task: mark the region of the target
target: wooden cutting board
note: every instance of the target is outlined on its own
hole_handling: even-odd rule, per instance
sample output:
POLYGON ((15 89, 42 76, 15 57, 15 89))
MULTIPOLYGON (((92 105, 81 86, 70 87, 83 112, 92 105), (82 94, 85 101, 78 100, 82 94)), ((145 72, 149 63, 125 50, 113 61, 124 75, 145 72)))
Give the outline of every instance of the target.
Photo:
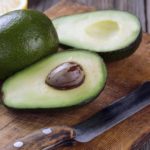
MULTIPOLYGON (((37 129, 49 126, 58 125, 73 125, 78 123, 86 119, 101 109, 108 105, 114 101, 118 98, 127 94, 138 86, 145 81, 150 79, 150 35, 146 34, 143 34, 143 39, 141 44, 139 48, 133 55, 126 59, 120 61, 107 64, 109 77, 106 86, 104 90, 96 100, 91 103, 81 107, 64 110, 57 110, 53 111, 49 110, 33 111, 16 111, 5 108, 3 105, 0 105, 0 150, 4 150, 2 147, 13 141, 18 138, 24 136, 29 133, 37 129)), ((150 106, 143 110, 111 129, 107 132, 88 143, 84 144, 77 144, 73 147, 64 148, 60 148, 60 150, 70 150, 68 149, 77 150, 127 150, 132 149, 137 150, 142 148, 140 147, 145 147, 145 150, 150 150, 150 106)), ((54 17, 59 16, 92 10, 95 8, 90 8, 86 6, 65 0, 60 2, 55 6, 45 12, 50 18, 56 18, 54 17)))

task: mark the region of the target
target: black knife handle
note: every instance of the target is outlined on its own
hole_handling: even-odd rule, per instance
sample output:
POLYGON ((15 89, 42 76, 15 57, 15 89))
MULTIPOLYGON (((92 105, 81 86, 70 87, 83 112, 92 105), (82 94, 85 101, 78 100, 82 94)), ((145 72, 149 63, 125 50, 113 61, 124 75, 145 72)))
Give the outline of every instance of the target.
POLYGON ((66 126, 56 126, 52 127, 46 128, 39 130, 38 130, 33 133, 29 134, 26 136, 15 141, 9 145, 5 147, 4 146, 4 150, 51 150, 56 148, 60 146, 67 145, 68 143, 68 141, 70 141, 75 137, 75 133, 74 129, 71 128, 66 126))

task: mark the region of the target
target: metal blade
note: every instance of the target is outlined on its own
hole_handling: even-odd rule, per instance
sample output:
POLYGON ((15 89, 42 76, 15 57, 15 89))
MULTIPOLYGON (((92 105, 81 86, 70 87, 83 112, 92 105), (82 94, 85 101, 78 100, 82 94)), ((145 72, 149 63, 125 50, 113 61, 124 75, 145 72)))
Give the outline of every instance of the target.
POLYGON ((109 129, 113 127, 124 120, 131 116, 137 112, 141 110, 147 106, 150 105, 150 80, 142 85, 136 90, 125 97, 123 97, 116 102, 110 105, 97 113, 93 116, 87 120, 79 124, 74 126, 77 135, 75 139, 76 141, 81 142, 87 142, 91 140, 97 136, 103 133, 109 129))

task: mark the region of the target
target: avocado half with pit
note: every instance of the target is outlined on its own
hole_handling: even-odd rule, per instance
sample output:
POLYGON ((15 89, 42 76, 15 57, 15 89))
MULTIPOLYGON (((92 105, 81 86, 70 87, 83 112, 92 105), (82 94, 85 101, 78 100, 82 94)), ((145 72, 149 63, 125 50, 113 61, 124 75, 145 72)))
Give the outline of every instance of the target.
POLYGON ((5 81, 2 87, 3 97, 3 101, 5 105, 12 108, 23 109, 51 108, 59 108, 73 106, 83 104, 88 102, 92 100, 97 97, 104 87, 106 80, 107 74, 106 67, 101 57, 95 53, 86 51, 78 50, 72 51, 66 51, 55 54, 49 57, 42 60, 9 78, 5 81))
POLYGON ((53 23, 57 31, 60 42, 61 43, 72 47, 93 51, 98 52, 104 59, 109 61, 113 60, 117 60, 128 56, 132 54, 138 47, 140 43, 142 35, 141 29, 141 25, 139 19, 135 16, 127 12, 112 10, 106 10, 104 11, 98 11, 85 13, 57 18, 53 21, 53 23))

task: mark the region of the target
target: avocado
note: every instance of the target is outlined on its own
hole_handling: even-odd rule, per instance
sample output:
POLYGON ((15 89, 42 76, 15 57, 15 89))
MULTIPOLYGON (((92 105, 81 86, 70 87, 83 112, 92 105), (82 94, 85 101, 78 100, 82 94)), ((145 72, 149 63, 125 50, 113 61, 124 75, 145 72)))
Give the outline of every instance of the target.
POLYGON ((90 12, 73 15, 61 17, 57 18, 53 20, 53 23, 57 31, 60 43, 66 45, 76 48, 92 51, 98 52, 105 60, 109 61, 121 59, 130 55, 136 50, 139 45, 141 41, 142 34, 141 29, 141 25, 139 19, 135 16, 127 12, 120 11, 114 10, 103 10, 105 11, 100 11, 90 12))
POLYGON ((102 58, 98 54, 91 52, 79 50, 74 50, 72 51, 65 51, 54 54, 36 63, 29 67, 28 67, 9 78, 4 82, 2 87, 3 97, 3 101, 5 105, 12 108, 21 109, 30 109, 51 108, 60 108, 74 106, 83 104, 92 101, 101 92, 104 87, 106 80, 107 74, 106 67, 102 58))
POLYGON ((54 27, 51 21, 47 16, 40 12, 32 10, 17 10, 8 13, 4 15, 0 16, 0 79, 3 79, 24 68, 30 65, 44 57, 48 55, 57 51, 58 45, 58 37, 54 27))

